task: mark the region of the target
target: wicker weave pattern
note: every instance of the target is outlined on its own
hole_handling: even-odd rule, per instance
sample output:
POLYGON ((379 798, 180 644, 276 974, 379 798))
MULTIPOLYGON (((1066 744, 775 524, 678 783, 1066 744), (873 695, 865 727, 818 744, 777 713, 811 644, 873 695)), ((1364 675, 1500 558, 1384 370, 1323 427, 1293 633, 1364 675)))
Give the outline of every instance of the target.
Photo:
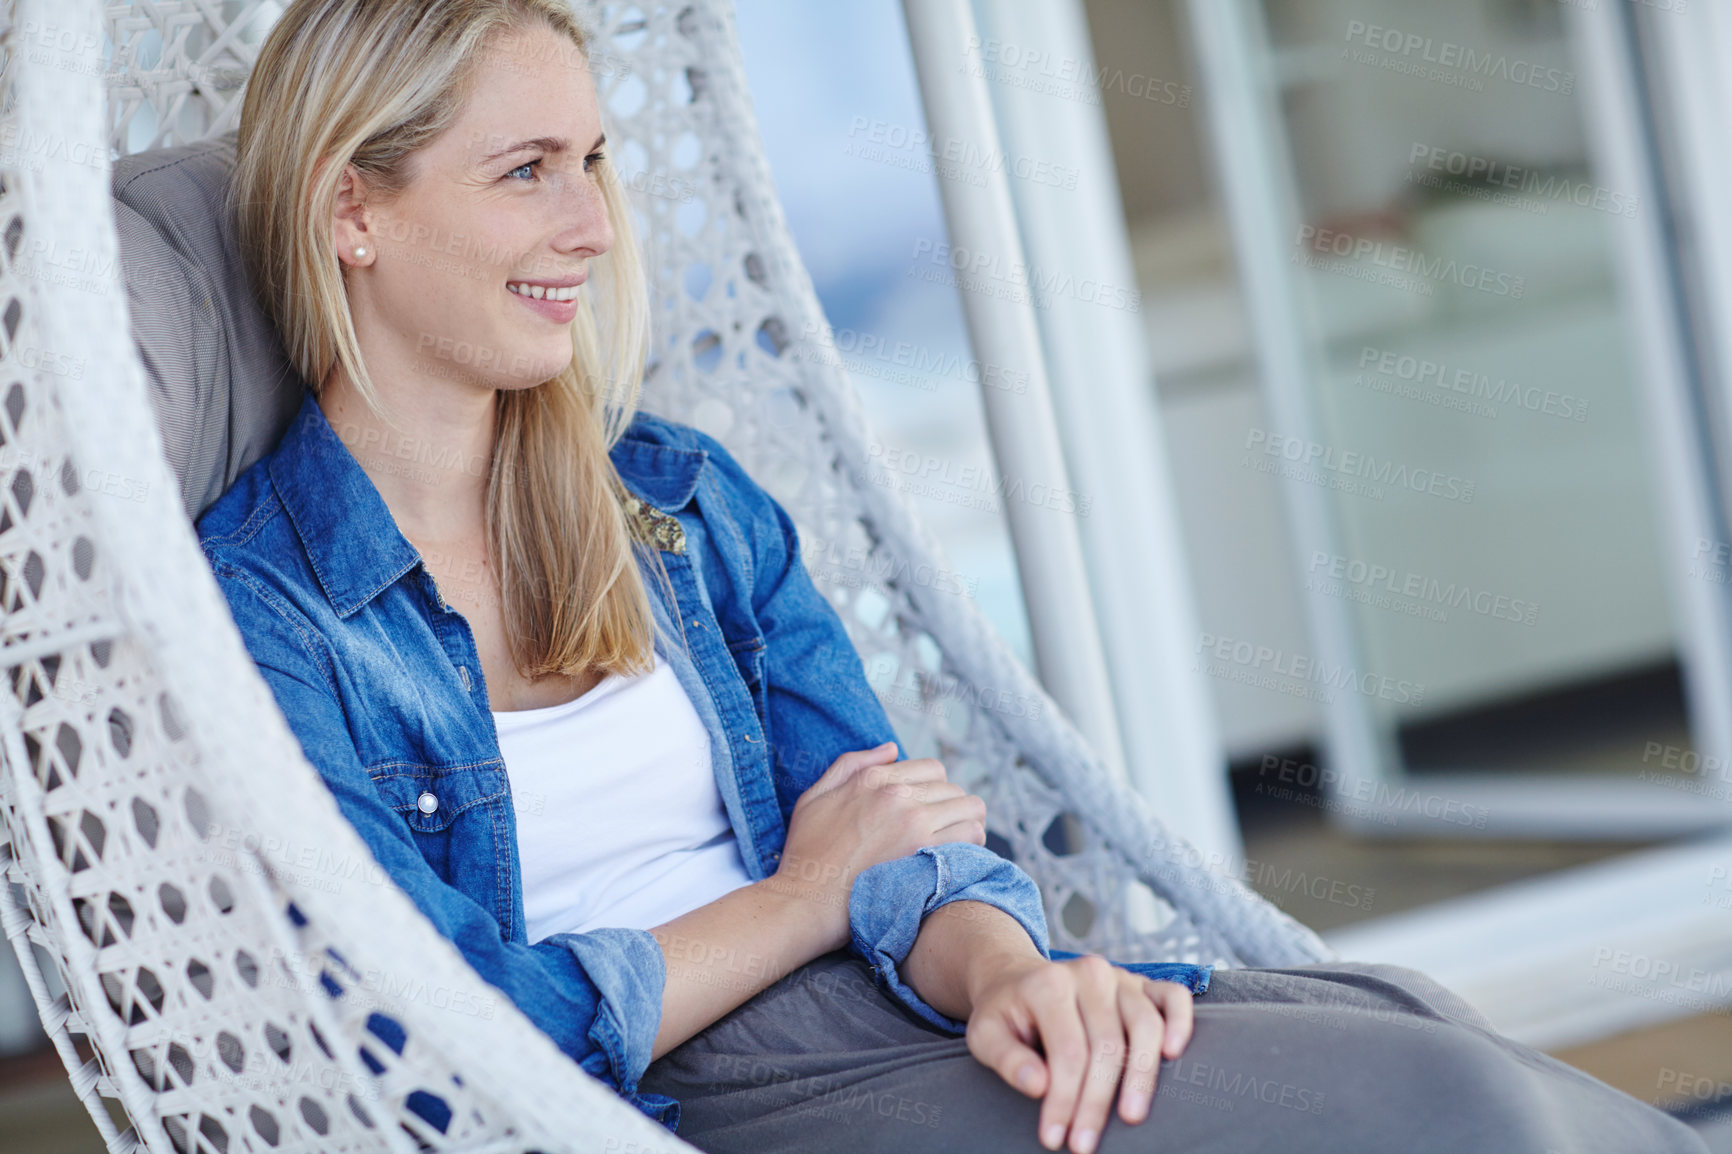
POLYGON ((998 639, 972 601, 928 575, 950 571, 939 545, 872 465, 866 421, 777 204, 748 97, 728 3, 632 7, 598 29, 598 82, 633 185, 668 194, 642 196, 659 339, 645 394, 647 407, 692 423, 717 437, 787 507, 801 529, 807 565, 840 612, 905 746, 944 760, 951 777, 986 797, 1001 846, 1044 887, 1055 945, 1130 960, 1252 962, 1326 956, 1318 940, 1226 878, 1205 875, 1195 852, 1163 830, 1140 799, 1116 787, 1056 706, 998 639), (1076 818, 1083 836, 1075 852, 1053 853, 1048 831, 1062 813, 1076 818), (1126 920, 1135 904, 1158 907, 1161 930, 1137 933, 1126 920))
MULTIPOLYGON (((127 329, 107 187, 106 148, 179 142, 232 128, 240 89, 227 82, 252 59, 273 4, 18 0, 6 42, 0 180, 0 632, 10 693, 0 694, 0 918, 23 963, 49 1032, 111 1149, 232 1151, 689 1149, 574 1068, 389 885, 305 759, 234 630, 177 500, 127 329), (103 1102, 115 1102, 136 1129, 118 1129, 103 1102)), ((1280 965, 1328 956, 1315 937, 1231 881, 1205 872, 1139 799, 1120 790, 967 599, 920 577, 944 569, 941 552, 895 491, 872 482, 860 403, 827 348, 828 330, 774 198, 750 109, 728 4, 706 0, 687 5, 587 6, 610 137, 640 197, 658 328, 645 406, 716 434, 797 518, 811 570, 843 616, 908 749, 943 757, 953 777, 988 797, 993 834, 1044 887, 1055 945, 1119 958, 1280 965), (1054 853, 1048 828, 1067 813, 1083 836, 1079 852, 1054 853), (1158 932, 1132 931, 1133 893, 1159 916, 1158 932)))
POLYGON ((241 4, 211 0, 142 0, 106 7, 107 32, 112 49, 107 72, 110 102, 114 109, 116 141, 124 151, 139 151, 191 142, 238 127, 246 79, 272 19, 281 6, 271 0, 248 0, 241 4))

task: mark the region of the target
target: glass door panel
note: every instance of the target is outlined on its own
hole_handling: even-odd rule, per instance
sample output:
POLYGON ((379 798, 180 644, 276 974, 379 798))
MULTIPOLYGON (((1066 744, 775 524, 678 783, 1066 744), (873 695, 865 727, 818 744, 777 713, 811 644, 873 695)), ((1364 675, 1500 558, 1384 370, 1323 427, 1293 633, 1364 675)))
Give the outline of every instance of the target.
POLYGON ((1301 545, 1304 595, 1344 603, 1354 636, 1354 668, 1340 671, 1332 691, 1361 694, 1371 723, 1386 735, 1375 777, 1397 781, 1404 768, 1486 773, 1590 770, 1629 780, 1644 776, 1643 753, 1688 743, 1656 482, 1637 367, 1640 343, 1619 288, 1619 228, 1654 205, 1603 176, 1594 160, 1582 62, 1558 3, 1509 0, 1443 5, 1417 0, 1259 0, 1268 33, 1263 62, 1278 95, 1275 129, 1284 142, 1297 224, 1284 254, 1309 348, 1308 431, 1251 430, 1246 445, 1279 483, 1324 489, 1334 540, 1301 545), (1611 732, 1606 701, 1641 701, 1611 732))

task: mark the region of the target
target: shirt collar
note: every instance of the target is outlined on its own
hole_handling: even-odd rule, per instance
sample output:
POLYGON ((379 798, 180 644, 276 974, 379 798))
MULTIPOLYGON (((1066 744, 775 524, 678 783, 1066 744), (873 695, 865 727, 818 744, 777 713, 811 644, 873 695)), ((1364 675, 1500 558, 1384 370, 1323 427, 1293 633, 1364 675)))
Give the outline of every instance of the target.
POLYGON ((693 499, 708 454, 703 448, 672 441, 694 442, 691 431, 640 411, 610 451, 615 468, 627 489, 664 513, 677 513, 693 499))
MULTIPOLYGON (((402 534, 374 484, 338 436, 309 390, 270 462, 269 473, 277 493, 306 550, 325 596, 341 618, 352 614, 421 561, 421 554, 402 534)), ((664 443, 671 423, 640 414, 609 453, 626 489, 663 512, 675 513, 692 501, 707 454, 704 449, 664 443)))
POLYGON ((333 429, 310 390, 271 461, 270 476, 277 493, 304 546, 324 593, 340 617, 349 616, 422 560, 418 550, 404 537, 374 484, 333 429))

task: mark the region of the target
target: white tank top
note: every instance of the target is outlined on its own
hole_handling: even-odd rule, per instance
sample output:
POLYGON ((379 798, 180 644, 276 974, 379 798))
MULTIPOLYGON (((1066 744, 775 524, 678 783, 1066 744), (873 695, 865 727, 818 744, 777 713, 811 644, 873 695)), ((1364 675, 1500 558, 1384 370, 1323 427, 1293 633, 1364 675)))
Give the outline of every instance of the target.
POLYGON ((580 698, 554 707, 492 714, 514 801, 528 941, 533 944, 553 934, 611 927, 649 930, 751 882, 715 780, 708 732, 672 669, 657 653, 654 672, 629 678, 611 674, 580 698))

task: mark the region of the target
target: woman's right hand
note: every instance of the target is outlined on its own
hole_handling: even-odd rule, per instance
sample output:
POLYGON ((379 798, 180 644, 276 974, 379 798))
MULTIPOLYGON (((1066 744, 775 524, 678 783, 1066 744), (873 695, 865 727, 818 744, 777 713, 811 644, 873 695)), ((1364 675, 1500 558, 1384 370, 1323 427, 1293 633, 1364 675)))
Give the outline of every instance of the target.
POLYGON ((845 753, 795 802, 773 888, 813 901, 818 914, 829 923, 834 949, 848 943, 848 901, 855 876, 871 866, 912 854, 924 847, 953 841, 985 845, 985 801, 947 780, 943 763, 930 758, 896 761, 897 744, 890 741, 875 749, 845 753))

